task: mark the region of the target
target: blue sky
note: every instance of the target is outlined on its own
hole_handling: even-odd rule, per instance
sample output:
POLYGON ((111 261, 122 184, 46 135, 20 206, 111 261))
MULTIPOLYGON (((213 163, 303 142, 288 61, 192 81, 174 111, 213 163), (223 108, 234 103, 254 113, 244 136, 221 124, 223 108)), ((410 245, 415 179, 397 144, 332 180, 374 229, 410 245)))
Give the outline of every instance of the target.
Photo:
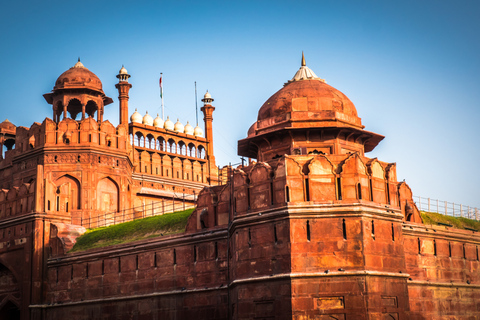
POLYGON ((4 3, 0 15, 0 65, 2 72, 0 91, 3 99, 0 118, 7 118, 17 125, 27 126, 51 116, 51 108, 41 96, 52 89, 56 78, 75 63, 80 55, 83 64, 102 79, 105 93, 116 101, 107 107, 105 117, 114 124, 118 123, 116 75, 123 63, 131 75, 130 114, 137 108, 143 114, 147 111, 154 116, 160 109, 158 82, 159 72, 164 74, 165 113, 175 120, 195 122, 194 81, 197 81, 199 97, 208 89, 215 100, 214 127, 215 152, 218 164, 237 163, 236 144, 246 133, 264 102, 295 74, 300 65, 301 51, 305 52, 307 64, 316 74, 347 95, 355 105, 366 129, 387 136, 377 148, 366 156, 397 163, 398 181, 405 179, 416 195, 480 207, 479 125, 480 21, 480 1, 260 1, 81 1, 12 1, 4 3))

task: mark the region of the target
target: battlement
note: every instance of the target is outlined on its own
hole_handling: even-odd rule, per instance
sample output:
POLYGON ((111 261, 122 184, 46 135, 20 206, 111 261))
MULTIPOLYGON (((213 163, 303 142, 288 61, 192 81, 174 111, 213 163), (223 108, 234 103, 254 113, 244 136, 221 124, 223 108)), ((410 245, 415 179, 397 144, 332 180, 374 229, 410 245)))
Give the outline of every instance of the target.
POLYGON ((74 147, 97 148, 107 148, 110 152, 114 151, 125 153, 129 151, 128 136, 126 129, 122 126, 115 127, 107 120, 100 124, 92 118, 88 118, 78 121, 67 118, 57 123, 47 117, 42 123, 35 123, 29 128, 20 126, 16 128, 15 142, 11 150, 7 151, 4 158, 0 163, 0 167, 11 165, 15 158, 28 157, 29 154, 38 154, 38 150, 46 151, 51 150, 59 151, 63 148, 70 150, 74 147))
POLYGON ((234 170, 226 186, 206 188, 199 194, 196 213, 191 216, 196 216, 197 221, 188 226, 193 230, 227 224, 229 215, 232 221, 235 216, 241 216, 249 213, 292 204, 298 205, 303 204, 350 204, 357 203, 372 204, 401 211, 405 221, 422 222, 421 218, 412 198, 412 194, 407 184, 396 180, 396 164, 383 162, 375 158, 370 159, 354 153, 345 155, 330 155, 286 156, 266 162, 260 162, 244 167, 239 167, 234 170))

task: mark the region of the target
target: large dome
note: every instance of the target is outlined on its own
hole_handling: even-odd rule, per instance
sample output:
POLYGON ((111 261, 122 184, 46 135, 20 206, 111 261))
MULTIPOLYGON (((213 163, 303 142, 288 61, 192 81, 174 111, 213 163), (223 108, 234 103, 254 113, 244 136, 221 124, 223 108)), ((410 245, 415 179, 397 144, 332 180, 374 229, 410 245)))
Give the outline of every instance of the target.
POLYGON ((248 137, 238 141, 238 154, 264 161, 276 158, 284 154, 295 155, 318 154, 341 154, 357 152, 362 155, 374 149, 377 144, 382 140, 383 136, 371 132, 365 131, 354 105, 343 93, 329 85, 306 66, 303 54, 301 66, 292 79, 266 101, 259 110, 257 120, 248 131, 248 137))
POLYGON ((353 103, 343 93, 322 81, 316 80, 309 80, 295 81, 288 83, 281 89, 273 95, 263 104, 258 113, 258 120, 260 121, 272 117, 277 117, 292 112, 322 112, 324 111, 339 112, 352 117, 358 117, 356 109, 353 103))
POLYGON ((99 78, 95 74, 85 67, 83 65, 79 60, 75 65, 60 75, 57 79, 55 83, 54 90, 60 89, 83 88, 91 89, 96 91, 103 92, 102 88, 102 84, 99 78))
POLYGON ((253 124, 248 133, 248 136, 257 135, 267 132, 275 131, 284 128, 304 128, 308 127, 312 128, 341 127, 351 127, 363 129, 360 118, 359 118, 355 107, 348 97, 338 90, 327 84, 324 80, 317 77, 313 71, 306 66, 304 58, 302 56, 302 65, 293 78, 285 84, 283 88, 270 97, 262 106, 259 111, 257 121, 253 124))

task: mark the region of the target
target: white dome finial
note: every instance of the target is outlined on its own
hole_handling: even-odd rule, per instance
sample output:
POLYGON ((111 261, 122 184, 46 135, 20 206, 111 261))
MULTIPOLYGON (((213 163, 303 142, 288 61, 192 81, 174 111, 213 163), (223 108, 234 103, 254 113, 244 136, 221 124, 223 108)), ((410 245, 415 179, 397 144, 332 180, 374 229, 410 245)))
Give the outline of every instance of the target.
POLYGON ((169 118, 169 116, 167 116, 167 119, 164 123, 164 128, 168 130, 174 130, 174 124, 169 118))
POLYGON ((178 132, 179 133, 184 133, 184 125, 180 122, 178 118, 177 117, 177 121, 174 126, 174 131, 178 132))
POLYGON ((131 116, 130 118, 131 122, 136 123, 142 123, 142 117, 141 115, 137 110, 136 108, 135 111, 131 116))
POLYGON ((126 69, 123 64, 122 67, 119 71, 119 73, 116 77, 121 81, 128 82, 128 80, 131 76, 128 73, 127 69, 126 69))
POLYGON ((326 83, 326 81, 325 80, 320 78, 308 67, 306 65, 305 59, 303 51, 302 52, 302 57, 301 66, 292 79, 288 81, 288 83, 296 81, 305 80, 318 80, 323 82, 326 83))
POLYGON ((148 113, 148 111, 146 111, 146 113, 144 117, 143 118, 142 124, 147 125, 152 126, 153 124, 153 119, 148 113))
POLYGON ((164 127, 164 123, 163 119, 160 118, 158 113, 157 112, 157 116, 154 120, 153 123, 154 127, 162 128, 164 127))
POLYGON ((194 129, 194 136, 203 137, 203 130, 197 125, 194 129))
POLYGON ((211 95, 208 91, 208 89, 206 93, 205 93, 204 97, 201 101, 205 103, 203 104, 211 104, 214 100, 211 95))
POLYGON ((81 63, 80 58, 81 57, 78 57, 78 61, 77 62, 73 67, 74 68, 84 68, 84 65, 81 63))

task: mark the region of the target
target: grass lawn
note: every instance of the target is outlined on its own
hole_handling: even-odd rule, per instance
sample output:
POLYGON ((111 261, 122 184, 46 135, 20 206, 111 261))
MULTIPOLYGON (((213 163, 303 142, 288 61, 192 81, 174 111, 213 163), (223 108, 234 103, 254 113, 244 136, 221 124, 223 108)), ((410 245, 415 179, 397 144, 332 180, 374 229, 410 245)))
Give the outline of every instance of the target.
POLYGON ((439 213, 427 212, 421 211, 420 213, 425 224, 440 225, 449 225, 456 228, 461 229, 472 229, 480 231, 480 221, 473 220, 461 217, 457 217, 447 216, 439 213))
POLYGON ((194 208, 187 210, 151 217, 140 219, 111 226, 87 230, 87 232, 78 238, 76 243, 70 252, 75 252, 82 251, 94 248, 104 247, 149 238, 174 234, 184 232, 188 218, 194 210, 194 208))

